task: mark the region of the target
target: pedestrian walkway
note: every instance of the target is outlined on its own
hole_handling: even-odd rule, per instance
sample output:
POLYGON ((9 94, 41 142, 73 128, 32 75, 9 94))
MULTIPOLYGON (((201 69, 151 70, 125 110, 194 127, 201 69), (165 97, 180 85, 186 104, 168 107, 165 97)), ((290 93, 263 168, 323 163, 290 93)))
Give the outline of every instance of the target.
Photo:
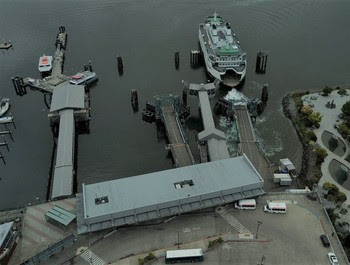
POLYGON ((218 210, 217 213, 233 227, 241 234, 254 234, 251 232, 245 227, 235 218, 229 213, 226 207, 218 210))
POLYGON ((95 265, 107 265, 107 263, 105 262, 99 257, 89 249, 85 251, 80 255, 86 262, 87 260, 88 264, 95 265))
MULTIPOLYGON (((334 125, 338 125, 342 122, 338 115, 342 113, 341 108, 346 102, 350 100, 350 96, 342 96, 338 94, 336 90, 327 96, 323 96, 317 93, 306 95, 302 97, 304 105, 308 105, 312 107, 313 111, 318 112, 322 115, 322 119, 320 123, 320 127, 313 130, 317 137, 317 144, 321 147, 327 150, 327 156, 324 161, 321 165, 322 177, 319 182, 319 186, 321 186, 327 181, 334 183, 338 187, 340 191, 344 192, 347 196, 346 204, 350 204, 350 191, 346 189, 332 178, 329 168, 330 162, 334 159, 343 164, 350 169, 350 163, 345 160, 349 152, 349 146, 347 142, 342 137, 338 132, 334 125), (345 144, 346 150, 343 156, 341 157, 332 152, 327 148, 322 141, 322 135, 325 130, 341 139, 345 144), (335 108, 327 108, 326 106, 327 102, 331 102, 332 100, 335 104, 335 108)), ((347 91, 349 94, 350 92, 348 89, 347 91)))

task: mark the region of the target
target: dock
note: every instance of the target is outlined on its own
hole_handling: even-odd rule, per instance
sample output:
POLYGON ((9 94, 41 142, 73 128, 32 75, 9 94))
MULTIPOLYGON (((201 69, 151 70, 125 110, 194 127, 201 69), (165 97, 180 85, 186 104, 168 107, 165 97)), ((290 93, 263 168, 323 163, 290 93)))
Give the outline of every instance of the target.
POLYGON ((205 162, 209 160, 210 161, 215 161, 230 158, 226 143, 226 138, 224 133, 216 128, 214 122, 210 104, 209 99, 210 98, 214 97, 218 88, 218 82, 211 83, 205 84, 196 84, 183 82, 184 88, 189 91, 189 94, 198 96, 200 109, 201 114, 203 123, 204 130, 198 134, 198 139, 201 143, 200 148, 201 161, 205 162), (209 159, 204 158, 206 155, 209 159))
POLYGON ((175 110, 173 106, 166 106, 161 108, 162 114, 163 119, 169 141, 169 147, 173 156, 175 163, 175 167, 181 167, 190 165, 194 164, 194 160, 192 154, 188 145, 184 137, 181 125, 178 118, 175 110))
POLYGON ((272 180, 273 174, 274 169, 263 152, 258 141, 257 140, 254 131, 254 129, 249 112, 245 103, 242 103, 234 105, 234 109, 236 117, 236 122, 239 134, 239 153, 244 153, 249 159, 259 173, 265 180, 264 186, 274 184, 270 181, 266 182, 266 180, 272 180))
POLYGON ((23 78, 18 76, 11 78, 17 95, 22 96, 27 94, 27 88, 43 93, 46 106, 50 109, 48 116, 55 140, 57 144, 56 153, 52 163, 55 164, 49 182, 52 182, 48 191, 50 194, 49 198, 58 198, 68 196, 74 194, 74 179, 75 175, 74 162, 76 127, 82 128, 88 131, 91 117, 90 112, 90 99, 89 86, 99 79, 93 71, 91 64, 85 65, 83 74, 94 74, 94 78, 84 80, 77 85, 70 82, 72 77, 63 74, 63 68, 68 34, 67 33, 65 27, 61 26, 57 35, 55 44, 56 48, 53 58, 51 75, 42 79, 36 79, 29 77, 23 78))

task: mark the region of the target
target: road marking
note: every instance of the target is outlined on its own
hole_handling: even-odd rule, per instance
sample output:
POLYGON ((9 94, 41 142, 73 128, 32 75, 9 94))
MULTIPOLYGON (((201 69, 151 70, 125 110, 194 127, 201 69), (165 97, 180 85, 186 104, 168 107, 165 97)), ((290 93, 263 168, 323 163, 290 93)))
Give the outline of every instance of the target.
POLYGON ((107 265, 107 263, 103 261, 103 260, 90 250, 87 250, 80 255, 85 261, 92 265, 107 265))
POLYGON ((217 211, 222 218, 224 219, 233 227, 241 234, 246 234, 244 235, 251 234, 253 233, 251 232, 245 227, 235 218, 225 209, 227 208, 223 208, 217 211))

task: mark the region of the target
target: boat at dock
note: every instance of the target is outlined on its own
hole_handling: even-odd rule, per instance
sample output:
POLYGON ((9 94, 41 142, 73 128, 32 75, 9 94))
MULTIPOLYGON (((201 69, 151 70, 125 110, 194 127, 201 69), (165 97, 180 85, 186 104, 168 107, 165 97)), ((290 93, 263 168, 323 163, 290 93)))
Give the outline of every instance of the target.
POLYGON ((98 79, 98 78, 95 72, 89 71, 85 71, 83 72, 77 73, 76 75, 72 76, 69 82, 70 84, 77 85, 89 85, 97 81, 98 79))
POLYGON ((225 85, 231 87, 238 86, 245 79, 247 63, 246 60, 246 54, 242 49, 239 41, 232 29, 230 23, 225 23, 222 17, 215 13, 211 16, 209 16, 205 19, 205 23, 200 23, 199 28, 199 42, 208 74, 212 77, 221 81, 225 85))
POLYGON ((10 100, 7 98, 3 98, 0 102, 0 117, 1 117, 6 114, 10 107, 10 100))
POLYGON ((5 117, 1 117, 0 120, 0 124, 6 124, 13 123, 13 119, 14 120, 12 116, 7 116, 5 117))
POLYGON ((47 76, 51 74, 51 71, 53 67, 52 63, 53 59, 53 57, 51 56, 46 56, 45 54, 39 58, 39 62, 38 66, 39 72, 40 72, 42 76, 47 76))

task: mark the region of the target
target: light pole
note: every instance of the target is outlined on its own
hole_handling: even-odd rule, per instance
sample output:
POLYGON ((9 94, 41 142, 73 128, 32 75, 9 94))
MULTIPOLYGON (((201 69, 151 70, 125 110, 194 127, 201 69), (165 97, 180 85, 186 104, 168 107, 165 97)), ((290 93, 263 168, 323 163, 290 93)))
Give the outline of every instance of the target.
POLYGON ((259 221, 257 223, 257 230, 255 238, 259 238, 258 237, 259 228, 262 223, 263 222, 259 221))

